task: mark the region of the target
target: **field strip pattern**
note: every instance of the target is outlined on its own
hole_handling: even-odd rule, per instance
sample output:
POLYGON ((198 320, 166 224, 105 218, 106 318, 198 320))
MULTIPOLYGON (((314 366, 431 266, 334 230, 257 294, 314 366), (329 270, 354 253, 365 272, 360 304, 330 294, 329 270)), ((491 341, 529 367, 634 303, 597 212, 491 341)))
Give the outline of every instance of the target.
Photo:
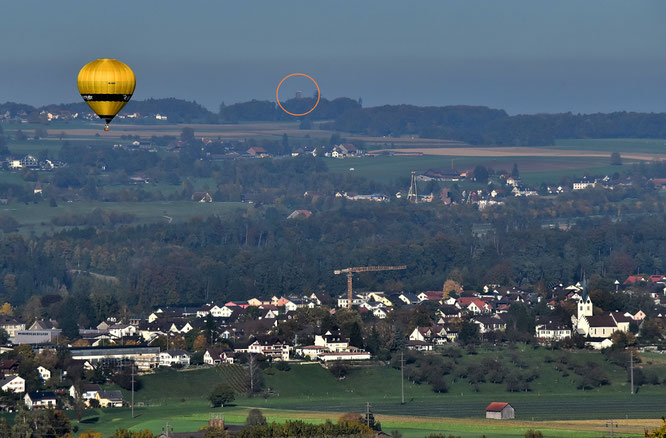
MULTIPOLYGON (((604 152, 585 151, 572 149, 555 149, 531 147, 448 147, 444 148, 403 148, 379 149, 371 151, 371 153, 393 152, 406 153, 423 153, 424 155, 443 156, 480 157, 562 157, 592 158, 610 157, 610 153, 604 152)), ((648 153, 630 153, 622 153, 622 158, 629 159, 646 161, 657 160, 662 160, 666 159, 666 154, 648 153)))

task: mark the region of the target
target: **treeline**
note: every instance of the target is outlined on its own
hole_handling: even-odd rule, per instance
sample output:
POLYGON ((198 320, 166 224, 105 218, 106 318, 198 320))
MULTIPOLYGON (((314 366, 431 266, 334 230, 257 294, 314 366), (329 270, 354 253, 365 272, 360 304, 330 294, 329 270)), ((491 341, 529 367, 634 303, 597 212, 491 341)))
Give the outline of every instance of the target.
POLYGON ((417 135, 424 138, 450 139, 474 144, 497 145, 552 145, 556 139, 571 138, 666 138, 666 113, 644 113, 624 112, 588 114, 575 114, 571 113, 524 115, 509 116, 505 111, 476 106, 421 107, 409 105, 387 105, 379 107, 351 109, 340 116, 333 123, 323 126, 329 129, 366 135, 398 137, 404 135, 417 135))
MULTIPOLYGON (((132 100, 122 109, 121 113, 138 113, 144 116, 158 114, 167 115, 169 123, 218 123, 218 115, 210 111, 195 101, 190 101, 174 98, 162 98, 158 99, 150 98, 145 100, 132 100)), ((57 111, 67 110, 73 113, 87 113, 91 111, 87 104, 83 102, 76 103, 49 105, 38 108, 33 108, 29 113, 36 110, 57 111)), ((129 120, 125 118, 124 122, 141 123, 141 118, 129 120)), ((154 119, 150 119, 150 123, 154 123, 154 119)), ((0 105, 0 113, 2 109, 2 105, 0 105)))
MULTIPOLYGON (((335 120, 321 127, 333 130, 375 136, 398 137, 404 135, 417 135, 424 138, 449 139, 475 144, 498 145, 552 145, 556 139, 569 138, 666 138, 666 114, 627 112, 584 114, 562 113, 558 114, 508 115, 504 110, 478 106, 466 106, 422 107, 411 105, 391 105, 363 108, 359 101, 343 97, 330 100, 322 98, 314 111, 301 120, 301 129, 311 129, 313 120, 335 120)), ((247 121, 277 121, 294 120, 293 116, 286 114, 275 102, 255 100, 227 105, 222 102, 218 114, 210 111, 196 102, 173 98, 132 100, 123 111, 147 115, 160 113, 167 115, 171 123, 233 123, 247 121)), ((73 112, 90 112, 84 102, 70 104, 50 105, 38 108, 27 105, 7 102, 0 105, 0 114, 8 111, 13 114, 23 111, 29 114, 45 110, 67 110, 73 112)), ((282 106, 294 113, 305 113, 315 105, 316 97, 286 99, 282 106)), ((125 120, 132 123, 152 123, 153 120, 125 120)))
MULTIPOLYGON (((284 112, 276 103, 269 101, 263 101, 253 100, 248 102, 238 103, 232 105, 226 106, 223 103, 220 108, 220 121, 225 122, 254 121, 273 121, 294 120, 294 117, 284 112)), ((315 110, 307 116, 307 119, 314 120, 324 120, 337 118, 348 111, 361 108, 360 102, 347 98, 338 98, 331 100, 325 98, 321 98, 315 110)), ((293 113, 300 114, 305 113, 315 106, 316 102, 316 98, 293 98, 281 103, 284 108, 293 113)))
MULTIPOLYGON (((221 104, 219 113, 212 112, 195 101, 190 101, 174 98, 165 98, 157 99, 151 98, 144 100, 132 100, 123 108, 122 113, 137 113, 144 115, 162 114, 168 116, 168 123, 234 123, 244 121, 293 121, 294 117, 284 112, 275 102, 254 100, 227 105, 221 104)), ((29 115, 33 114, 35 122, 39 122, 38 113, 42 111, 56 112, 61 111, 69 111, 73 113, 90 113, 90 108, 83 102, 63 104, 52 104, 40 107, 10 102, 0 103, 0 114, 7 112, 13 115, 23 112, 29 115)), ((331 100, 321 98, 315 109, 307 116, 307 120, 324 120, 335 119, 347 111, 362 107, 358 101, 344 97, 331 100)), ((281 104, 290 112, 299 114, 307 112, 315 106, 316 98, 306 97, 289 99, 281 104)), ((145 120, 139 118, 135 119, 125 119, 124 123, 155 123, 154 119, 145 120)))

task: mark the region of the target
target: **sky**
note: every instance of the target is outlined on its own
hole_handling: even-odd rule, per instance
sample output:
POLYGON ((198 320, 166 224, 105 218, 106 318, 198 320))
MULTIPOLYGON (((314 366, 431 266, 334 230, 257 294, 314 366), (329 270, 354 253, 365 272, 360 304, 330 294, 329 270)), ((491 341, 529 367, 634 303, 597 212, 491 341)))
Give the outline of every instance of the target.
MULTIPOLYGON (((321 1, 315 0, 179 1, 117 0, 112 2, 3 0, 0 15, 0 102, 12 101, 38 105, 79 101, 75 78, 83 64, 98 58, 115 58, 128 64, 138 77, 134 99, 173 97, 194 100, 217 112, 221 102, 228 104, 251 99, 274 100, 276 85, 289 73, 305 73, 317 80, 323 97, 362 97, 364 106, 406 103, 420 105, 484 105, 517 113, 559 112, 666 111, 666 0, 418 0, 351 0, 321 1)), ((281 90, 280 98, 300 89, 309 97, 311 84, 287 81, 281 90)))

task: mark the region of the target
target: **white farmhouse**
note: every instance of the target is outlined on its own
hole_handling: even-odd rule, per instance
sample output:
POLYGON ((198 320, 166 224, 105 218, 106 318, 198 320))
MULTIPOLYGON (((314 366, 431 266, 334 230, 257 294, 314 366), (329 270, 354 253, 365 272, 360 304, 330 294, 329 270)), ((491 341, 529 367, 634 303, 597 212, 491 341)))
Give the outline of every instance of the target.
POLYGON ((10 376, 0 380, 0 388, 4 392, 8 392, 21 393, 25 392, 25 380, 19 376, 10 376))
POLYGON ((39 366, 37 369, 40 376, 43 381, 48 381, 51 377, 51 371, 46 368, 42 366, 39 366))
POLYGON ((159 353, 159 365, 162 366, 190 366, 190 355, 187 351, 179 349, 174 349, 165 351, 159 353))

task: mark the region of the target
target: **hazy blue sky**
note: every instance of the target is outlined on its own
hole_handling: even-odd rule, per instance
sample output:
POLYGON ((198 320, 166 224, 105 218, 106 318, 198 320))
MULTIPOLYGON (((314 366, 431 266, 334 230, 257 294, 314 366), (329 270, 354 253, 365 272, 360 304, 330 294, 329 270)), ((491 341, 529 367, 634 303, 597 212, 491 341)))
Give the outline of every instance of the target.
POLYGON ((393 103, 410 103, 422 105, 482 104, 518 113, 573 111, 578 112, 623 110, 666 111, 666 0, 469 0, 451 1, 441 0, 231 1, 116 0, 112 2, 3 0, 0 12, 0 99, 36 104, 77 101, 76 76, 82 65, 96 58, 113 57, 129 64, 137 75, 136 99, 171 96, 195 100, 215 110, 222 101, 229 103, 252 98, 273 100, 276 85, 285 74, 302 71, 318 79, 324 97, 362 97, 366 106, 393 103))

